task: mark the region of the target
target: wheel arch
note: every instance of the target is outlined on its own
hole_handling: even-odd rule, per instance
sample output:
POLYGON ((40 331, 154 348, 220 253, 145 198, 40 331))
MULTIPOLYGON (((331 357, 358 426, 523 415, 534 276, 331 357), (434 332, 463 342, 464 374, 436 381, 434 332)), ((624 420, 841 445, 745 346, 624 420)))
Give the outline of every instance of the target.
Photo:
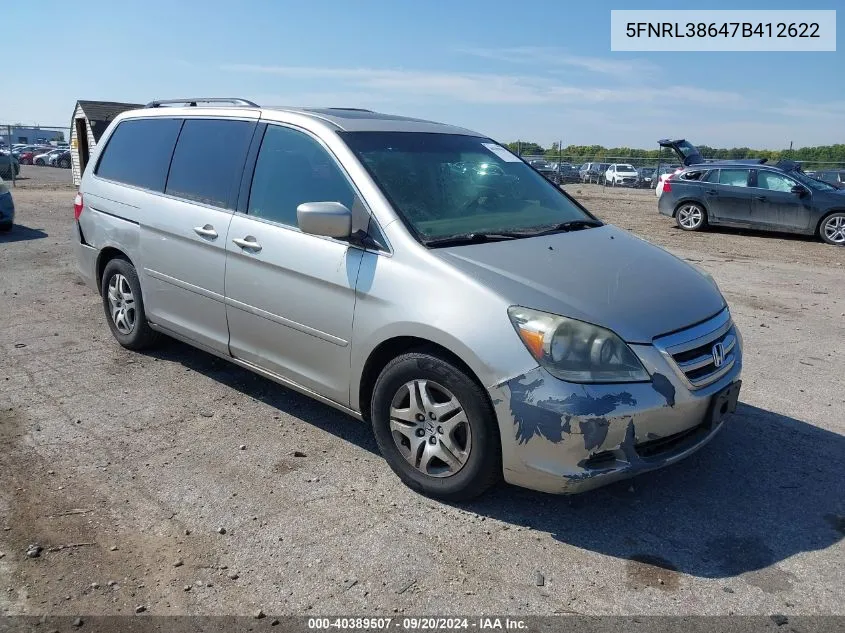
POLYGON ((694 203, 701 207, 705 213, 705 217, 708 221, 710 220, 709 211, 707 205, 702 201, 696 197, 688 196, 677 201, 673 209, 672 216, 674 218, 676 218, 678 210, 684 205, 690 203, 694 203))
POLYGON ((836 213, 845 213, 845 206, 840 208, 832 208, 827 210, 822 214, 817 223, 815 228, 814 235, 821 238, 821 227, 825 220, 832 215, 836 213))
POLYGON ((429 353, 453 364, 464 372, 481 387, 492 407, 488 391, 476 373, 469 365, 456 354, 444 346, 428 339, 414 336, 395 336, 381 342, 371 351, 364 364, 358 385, 359 408, 365 421, 370 422, 370 407, 372 396, 376 381, 384 368, 391 360, 405 353, 414 352, 422 352, 429 353))
POLYGON ((102 278, 105 268, 109 262, 115 259, 122 259, 134 266, 134 265, 130 258, 121 250, 115 247, 107 246, 100 250, 97 258, 96 267, 96 280, 98 291, 100 291, 102 284, 102 278))

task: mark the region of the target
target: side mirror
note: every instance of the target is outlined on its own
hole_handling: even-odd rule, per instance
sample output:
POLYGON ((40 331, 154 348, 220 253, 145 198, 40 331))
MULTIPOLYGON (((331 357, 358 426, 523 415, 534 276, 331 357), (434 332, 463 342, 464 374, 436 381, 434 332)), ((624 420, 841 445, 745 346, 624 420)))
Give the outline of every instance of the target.
POLYGON ((807 188, 801 185, 797 184, 791 188, 791 193, 801 196, 805 195, 809 192, 807 188))
POLYGON ((348 238, 351 233, 352 215, 350 210, 344 205, 338 202, 311 202, 300 204, 297 208, 298 227, 305 233, 336 238, 348 238))

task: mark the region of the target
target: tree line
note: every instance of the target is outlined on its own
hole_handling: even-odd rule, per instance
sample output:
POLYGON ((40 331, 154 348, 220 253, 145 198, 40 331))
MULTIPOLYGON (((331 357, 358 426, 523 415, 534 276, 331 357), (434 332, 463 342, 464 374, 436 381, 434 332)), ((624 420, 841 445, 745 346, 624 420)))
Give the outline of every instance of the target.
MULTIPOLYGON (((506 144, 509 149, 522 155, 543 155, 550 159, 556 158, 560 155, 568 159, 582 162, 593 161, 602 161, 606 158, 615 157, 676 160, 674 153, 666 149, 642 149, 626 147, 615 147, 609 148, 599 145, 571 145, 563 147, 560 152, 557 143, 553 143, 548 149, 534 142, 517 141, 506 144)), ((824 146, 804 147, 792 150, 762 150, 745 147, 731 148, 714 148, 704 145, 697 146, 703 157, 710 159, 726 159, 767 158, 769 163, 784 159, 808 162, 838 162, 845 163, 845 143, 824 146)))

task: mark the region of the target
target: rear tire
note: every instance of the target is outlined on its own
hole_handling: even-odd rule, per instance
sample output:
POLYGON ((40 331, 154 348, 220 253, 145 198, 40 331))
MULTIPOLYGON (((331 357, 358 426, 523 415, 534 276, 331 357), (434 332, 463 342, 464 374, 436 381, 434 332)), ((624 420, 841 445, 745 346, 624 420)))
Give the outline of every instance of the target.
POLYGON ((45 164, 45 163, 43 159, 38 159, 35 161, 35 165, 40 166, 44 166, 45 164))
POLYGON ((451 501, 465 501, 481 495, 501 478, 501 444, 495 414, 484 390, 460 368, 437 356, 421 352, 412 352, 401 355, 389 362, 377 379, 371 401, 372 426, 380 450, 391 468, 409 488, 428 496, 451 501))
POLYGON ((160 335, 150 328, 145 315, 143 299, 137 273, 133 265, 125 259, 117 258, 108 262, 104 270, 101 282, 101 293, 106 318, 113 335, 120 345, 130 350, 142 350, 150 347, 158 341, 160 335))
POLYGON ((703 229, 707 226, 707 217, 705 209, 698 203, 687 202, 680 204, 675 213, 676 222, 679 228, 686 231, 699 231, 703 229))
POLYGON ((845 246, 845 212, 834 212, 823 219, 819 226, 819 236, 825 243, 837 246, 845 246))
POLYGON ((61 168, 66 168, 64 169, 70 168, 70 161, 66 159, 63 159, 58 162, 58 166, 61 168))
POLYGON ((9 223, 0 223, 0 232, 4 232, 2 233, 9 232, 13 227, 13 223, 11 222, 7 222, 9 223))

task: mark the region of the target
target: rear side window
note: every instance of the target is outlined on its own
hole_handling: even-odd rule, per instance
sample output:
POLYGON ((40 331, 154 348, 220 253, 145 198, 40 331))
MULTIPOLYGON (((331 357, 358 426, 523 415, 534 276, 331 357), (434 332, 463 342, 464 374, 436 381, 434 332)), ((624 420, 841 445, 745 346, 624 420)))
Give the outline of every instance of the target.
POLYGON ((719 183, 723 185, 742 187, 747 187, 747 182, 750 169, 720 169, 719 183))
POLYGON ((95 173, 100 177, 158 192, 164 191, 170 161, 182 121, 178 119, 162 118, 124 120, 120 123, 110 137, 99 161, 95 173))
POLYGON ((179 137, 173 157, 165 193, 175 196, 219 207, 234 208, 233 193, 239 184, 254 126, 254 122, 219 119, 186 119, 179 137))

